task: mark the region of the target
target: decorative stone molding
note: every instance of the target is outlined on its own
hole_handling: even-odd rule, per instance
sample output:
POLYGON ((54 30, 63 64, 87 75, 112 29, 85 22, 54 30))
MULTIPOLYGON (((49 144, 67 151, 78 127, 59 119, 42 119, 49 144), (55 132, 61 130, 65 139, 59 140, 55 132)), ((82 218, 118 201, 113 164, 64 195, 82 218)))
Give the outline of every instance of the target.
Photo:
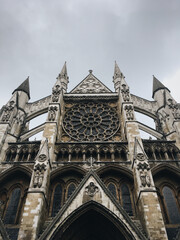
POLYGON ((53 88, 52 93, 52 102, 58 102, 60 93, 61 92, 60 87, 60 85, 57 85, 53 88))
POLYGON ((1 122, 5 123, 9 121, 11 116, 11 114, 14 108, 14 104, 15 102, 14 101, 10 101, 8 105, 4 107, 3 114, 1 120, 1 122))
POLYGON ((128 85, 123 84, 122 87, 121 91, 122 95, 124 101, 127 102, 130 100, 130 96, 129 87, 126 86, 128 85))
POLYGON ((133 106, 131 105, 126 105, 124 109, 125 109, 126 113, 126 116, 128 120, 134 120, 133 106))
POLYGON ((86 79, 85 79, 75 88, 70 92, 72 93, 109 93, 111 92, 105 85, 92 75, 92 70, 90 70, 90 74, 88 75, 86 79))
POLYGON ((40 162, 43 162, 47 160, 47 156, 44 154, 40 154, 38 158, 39 163, 40 162))
POLYGON ((136 157, 137 167, 138 172, 139 170, 139 175, 141 183, 141 187, 149 187, 153 186, 151 184, 151 180, 149 172, 150 171, 150 167, 148 161, 147 163, 147 159, 144 153, 138 153, 136 157))
POLYGON ((42 186, 44 175, 44 173, 46 169, 46 165, 43 163, 44 164, 40 164, 38 163, 34 168, 34 172, 35 172, 34 176, 33 187, 36 188, 40 188, 42 186))
POLYGON ((99 190, 99 188, 93 183, 95 182, 90 182, 89 184, 85 189, 86 194, 87 194, 91 197, 93 197, 99 190))
POLYGON ((138 162, 137 167, 138 170, 142 170, 142 171, 147 170, 151 169, 150 168, 148 163, 147 162, 143 162, 142 164, 142 162, 138 162))

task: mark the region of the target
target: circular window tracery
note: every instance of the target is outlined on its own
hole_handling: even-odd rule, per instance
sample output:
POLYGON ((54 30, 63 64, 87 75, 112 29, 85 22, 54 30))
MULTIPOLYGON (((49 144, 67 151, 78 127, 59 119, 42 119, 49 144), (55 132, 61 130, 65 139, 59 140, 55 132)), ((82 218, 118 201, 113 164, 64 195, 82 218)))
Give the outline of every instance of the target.
POLYGON ((67 111, 64 117, 63 123, 64 129, 68 135, 69 135, 76 140, 87 141, 100 141, 105 140, 109 138, 113 135, 115 134, 119 127, 119 121, 118 116, 115 110, 111 107, 106 104, 102 103, 100 104, 94 103, 90 102, 92 103, 82 104, 78 104, 73 107, 67 111))

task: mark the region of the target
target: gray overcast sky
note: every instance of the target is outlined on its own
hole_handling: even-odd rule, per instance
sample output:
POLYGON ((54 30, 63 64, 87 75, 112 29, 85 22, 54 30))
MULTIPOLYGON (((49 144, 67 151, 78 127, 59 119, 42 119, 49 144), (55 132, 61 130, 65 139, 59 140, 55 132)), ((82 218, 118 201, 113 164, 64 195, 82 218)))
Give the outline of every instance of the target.
POLYGON ((70 79, 68 91, 75 86, 88 74, 88 70, 92 69, 95 76, 113 90, 112 78, 114 69, 114 61, 116 60, 120 68, 126 77, 126 80, 130 87, 132 93, 151 100, 152 93, 152 76, 153 74, 169 88, 178 102, 180 102, 180 97, 177 90, 180 89, 180 0, 174 0, 68 0, 64 1, 60 0, 0 0, 0 106, 4 105, 11 96, 12 91, 21 84, 26 77, 30 76, 31 101, 34 101, 45 96, 49 95, 59 73, 65 61, 67 61, 68 74, 70 79))

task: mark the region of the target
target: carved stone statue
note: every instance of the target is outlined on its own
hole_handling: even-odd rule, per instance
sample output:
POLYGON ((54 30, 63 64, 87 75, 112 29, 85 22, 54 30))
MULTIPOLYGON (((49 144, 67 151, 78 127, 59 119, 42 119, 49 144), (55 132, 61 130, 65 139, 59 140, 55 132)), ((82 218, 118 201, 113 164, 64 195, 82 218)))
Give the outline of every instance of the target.
POLYGON ((150 175, 149 177, 148 172, 143 171, 141 172, 140 173, 140 177, 142 186, 145 187, 147 186, 148 187, 152 186, 151 185, 150 175))
POLYGON ((54 121, 56 117, 56 115, 57 107, 55 106, 51 106, 49 110, 49 114, 48 119, 50 121, 54 121))
POLYGON ((99 190, 100 189, 96 186, 95 185, 93 182, 90 182, 88 186, 85 188, 85 192, 91 197, 93 197, 99 190))

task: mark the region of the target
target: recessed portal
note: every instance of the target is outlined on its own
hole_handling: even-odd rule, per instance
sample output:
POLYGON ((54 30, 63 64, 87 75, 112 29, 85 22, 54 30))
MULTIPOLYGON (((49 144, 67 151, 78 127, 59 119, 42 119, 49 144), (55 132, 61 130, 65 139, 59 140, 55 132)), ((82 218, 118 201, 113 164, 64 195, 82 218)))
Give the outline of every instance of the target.
POLYGON ((67 225, 62 227, 55 237, 54 240, 125 240, 128 238, 125 238, 120 230, 115 225, 115 224, 102 214, 94 210, 89 210, 89 211, 85 213, 76 219, 75 221, 67 223, 67 225))

